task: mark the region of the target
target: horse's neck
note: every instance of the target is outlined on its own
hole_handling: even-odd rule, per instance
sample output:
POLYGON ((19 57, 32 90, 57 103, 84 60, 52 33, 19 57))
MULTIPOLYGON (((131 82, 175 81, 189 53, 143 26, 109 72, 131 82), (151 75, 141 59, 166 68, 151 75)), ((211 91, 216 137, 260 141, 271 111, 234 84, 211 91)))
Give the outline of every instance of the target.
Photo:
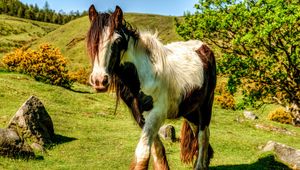
POLYGON ((153 60, 157 60, 161 58, 163 59, 164 58, 168 55, 168 50, 159 40, 157 36, 157 34, 153 34, 146 32, 142 33, 140 33, 140 42, 142 47, 144 47, 144 50, 150 53, 149 55, 151 55, 148 57, 155 59, 153 60))
POLYGON ((138 41, 134 41, 133 38, 130 38, 127 51, 126 52, 123 57, 122 61, 123 63, 128 62, 133 63, 135 66, 138 73, 139 79, 141 83, 141 88, 145 90, 148 89, 150 93, 152 87, 154 87, 154 85, 155 81, 153 81, 157 75, 163 73, 163 70, 165 63, 166 56, 168 55, 168 51, 164 46, 156 37, 156 35, 152 35, 149 33, 140 33, 138 41))
POLYGON ((158 74, 163 71, 167 55, 168 55, 169 51, 158 39, 156 34, 152 34, 148 32, 143 32, 145 33, 140 33, 138 44, 137 43, 136 50, 138 50, 142 55, 140 56, 144 56, 147 57, 140 60, 149 60, 153 67, 154 69, 153 71, 157 73, 155 74, 158 74))

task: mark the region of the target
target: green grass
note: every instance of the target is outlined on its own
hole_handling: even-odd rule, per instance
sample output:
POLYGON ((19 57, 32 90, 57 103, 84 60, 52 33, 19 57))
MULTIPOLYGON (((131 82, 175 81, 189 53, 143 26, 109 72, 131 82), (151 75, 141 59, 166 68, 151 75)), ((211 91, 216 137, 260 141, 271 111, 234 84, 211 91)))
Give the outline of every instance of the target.
MULTIPOLYGON (((6 127, 10 119, 26 99, 31 95, 35 95, 42 100, 54 123, 55 133, 58 134, 63 141, 45 153, 38 153, 38 159, 29 161, 0 158, 0 169, 109 169, 128 169, 129 165, 134 153, 135 147, 139 139, 140 132, 139 128, 134 122, 126 107, 122 104, 118 109, 117 114, 113 115, 115 101, 113 95, 107 94, 96 94, 88 87, 76 84, 74 90, 86 92, 82 93, 72 91, 59 87, 49 85, 34 81, 32 78, 21 74, 2 72, 0 70, 0 127, 6 127)), ((211 143, 215 151, 214 158, 211 163, 211 169, 287 169, 284 165, 276 161, 270 153, 260 153, 259 146, 266 144, 267 141, 272 140, 286 144, 293 147, 300 148, 300 129, 289 125, 284 125, 272 122, 267 120, 268 109, 269 111, 272 107, 257 111, 260 118, 254 121, 243 120, 239 122, 235 121, 238 117, 242 117, 242 111, 223 110, 218 106, 214 106, 213 111, 213 116, 211 124, 211 143), (292 136, 257 129, 254 127, 257 123, 285 128, 297 134, 292 136)), ((192 169, 192 165, 185 165, 180 162, 179 155, 180 150, 178 142, 172 143, 165 141, 167 155, 171 168, 177 170, 192 169)), ((168 120, 167 122, 175 126, 177 138, 178 137, 181 125, 181 120, 168 120)))
MULTIPOLYGON (((76 70, 79 68, 88 68, 90 64, 86 50, 86 43, 85 38, 90 25, 90 22, 87 16, 72 21, 62 26, 56 30, 37 40, 31 45, 35 48, 40 44, 45 43, 49 43, 59 48, 64 56, 69 60, 70 64, 70 70, 76 70)), ((124 18, 128 22, 134 27, 140 30, 144 30, 153 32, 158 31, 160 39, 165 43, 176 41, 182 39, 175 33, 174 17, 169 16, 165 16, 145 14, 125 14, 124 18)))
MULTIPOLYGON (((9 73, 2 71, 0 65, 0 127, 5 128, 11 118, 26 99, 31 95, 35 95, 42 100, 54 123, 55 133, 62 139, 61 143, 56 145, 45 153, 37 153, 37 159, 27 161, 4 158, 0 157, 0 169, 109 169, 128 169, 130 162, 133 157, 135 148, 140 136, 140 130, 124 105, 120 105, 116 115, 113 114, 115 103, 113 95, 109 94, 96 94, 87 86, 75 84, 74 91, 37 82, 28 76, 14 73, 9 73), (75 92, 80 90, 86 93, 75 92)), ((211 143, 215 151, 214 158, 211 163, 211 169, 286 169, 286 166, 276 160, 271 153, 261 153, 259 147, 271 140, 283 143, 296 148, 300 149, 300 129, 289 125, 284 125, 267 120, 267 114, 277 106, 270 105, 254 112, 260 117, 256 121, 242 120, 242 111, 225 110, 216 105, 213 109, 213 116, 211 124, 211 143), (285 128, 297 135, 291 136, 254 128, 256 124, 261 124, 285 128), (238 119, 243 121, 236 121, 238 119)), ((89 25, 88 17, 79 18, 60 27, 56 25, 26 20, 8 16, 0 15, 0 28, 6 28, 1 30, 0 42, 2 51, 6 48, 3 44, 11 40, 15 45, 9 45, 7 51, 36 39, 32 44, 33 48, 42 43, 49 43, 61 49, 62 53, 69 61, 70 70, 76 70, 81 67, 86 68, 90 66, 85 47, 85 38, 89 25), (23 41, 20 45, 16 44, 17 40, 23 41), (3 37, 5 30, 10 33, 3 37)), ((180 40, 179 36, 175 33, 174 17, 143 14, 126 14, 125 19, 135 27, 142 30, 158 31, 161 39, 164 43, 180 40)), ((179 156, 180 150, 178 142, 174 143, 164 141, 167 155, 171 168, 177 170, 192 169, 191 165, 181 164, 179 156)), ((181 120, 166 120, 174 126, 178 137, 180 132, 181 120)))
POLYGON ((29 43, 34 41, 59 27, 59 25, 41 22, 23 19, 15 17, 4 15, 0 15, 0 59, 6 53, 16 48, 19 48, 29 43))

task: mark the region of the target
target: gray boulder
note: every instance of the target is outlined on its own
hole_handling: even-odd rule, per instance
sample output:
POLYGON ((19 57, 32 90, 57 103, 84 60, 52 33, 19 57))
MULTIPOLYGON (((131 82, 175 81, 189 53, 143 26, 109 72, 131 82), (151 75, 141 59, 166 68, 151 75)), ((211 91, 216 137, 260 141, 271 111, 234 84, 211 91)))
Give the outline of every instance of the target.
POLYGON ((243 112, 245 118, 252 120, 258 119, 258 118, 253 112, 245 110, 244 113, 243 112))
POLYGON ((35 154, 34 153, 32 149, 18 136, 17 132, 11 129, 0 129, 0 155, 8 157, 12 157, 17 158, 17 157, 28 158, 34 157, 35 154))
POLYGON ((159 131, 159 135, 162 139, 167 140, 172 140, 170 141, 175 142, 176 140, 175 128, 171 125, 167 124, 169 125, 165 125, 161 127, 159 131))
POLYGON ((17 112, 13 118, 11 119, 7 128, 12 129, 17 132, 20 137, 24 139, 30 139, 31 142, 34 142, 39 144, 43 146, 47 144, 51 144, 52 143, 55 136, 54 132, 53 123, 50 117, 41 101, 36 97, 35 96, 31 96, 21 107, 17 112))
POLYGON ((272 141, 270 141, 264 146, 263 151, 267 152, 268 151, 274 151, 275 153, 278 158, 279 159, 288 165, 293 169, 298 170, 300 170, 300 150, 295 149, 286 145, 272 141))
POLYGON ((44 151, 44 147, 49 144, 53 143, 55 138, 54 130, 52 121, 50 117, 42 103, 37 97, 31 96, 20 108, 16 113, 9 123, 8 127, 5 129, 0 129, 0 155, 5 156, 17 158, 19 157, 26 158, 30 158, 35 156, 33 149, 34 150, 44 151))

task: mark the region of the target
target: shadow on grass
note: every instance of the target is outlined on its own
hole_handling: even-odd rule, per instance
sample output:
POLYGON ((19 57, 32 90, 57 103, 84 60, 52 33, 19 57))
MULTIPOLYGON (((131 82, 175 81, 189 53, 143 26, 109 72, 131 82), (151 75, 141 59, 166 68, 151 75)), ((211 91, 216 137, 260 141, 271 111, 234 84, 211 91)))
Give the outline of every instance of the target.
POLYGON ((231 165, 226 165, 212 167, 209 169, 214 170, 292 170, 288 166, 282 163, 277 161, 274 156, 275 155, 266 155, 268 156, 259 159, 259 160, 252 164, 231 165))
POLYGON ((67 143, 72 141, 77 140, 77 138, 69 137, 57 134, 55 134, 55 136, 52 142, 52 144, 46 145, 44 149, 43 147, 40 152, 34 153, 32 154, 34 155, 28 155, 30 156, 25 155, 21 155, 18 157, 11 157, 14 159, 20 159, 28 161, 31 159, 39 161, 43 161, 44 159, 44 155, 42 154, 46 153, 47 155, 47 149, 52 149, 56 146, 60 144, 67 143))
POLYGON ((69 90, 76 93, 85 94, 94 94, 92 92, 79 90, 74 89, 70 88, 66 90, 69 90))
POLYGON ((57 134, 55 134, 55 137, 53 143, 55 145, 57 145, 70 142, 76 140, 77 140, 77 138, 69 137, 57 134))

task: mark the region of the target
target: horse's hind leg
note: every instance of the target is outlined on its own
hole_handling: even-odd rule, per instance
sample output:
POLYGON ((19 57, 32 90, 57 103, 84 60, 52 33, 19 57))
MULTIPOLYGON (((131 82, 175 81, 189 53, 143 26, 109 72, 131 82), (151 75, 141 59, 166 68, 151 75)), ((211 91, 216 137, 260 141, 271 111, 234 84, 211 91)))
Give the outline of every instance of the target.
POLYGON ((153 165, 155 170, 169 170, 169 168, 165 152, 165 149, 162 142, 161 141, 158 135, 157 136, 154 140, 153 143, 151 150, 151 152, 153 156, 154 165, 153 165))
MULTIPOLYGON (((195 169, 198 170, 205 170, 209 169, 209 166, 210 160, 213 156, 213 150, 209 142, 210 133, 209 126, 211 118, 212 108, 212 104, 213 100, 208 100, 207 104, 203 106, 206 106, 204 107, 202 106, 203 109, 199 110, 199 117, 200 123, 198 135, 198 143, 199 147, 198 156, 196 163, 195 169)), ((213 99, 213 98, 214 97, 210 98, 213 99)))
POLYGON ((206 126, 204 128, 199 130, 198 137, 199 150, 195 168, 197 170, 207 170, 209 166, 210 156, 210 148, 211 150, 209 143, 209 137, 210 135, 209 128, 210 127, 206 126))

